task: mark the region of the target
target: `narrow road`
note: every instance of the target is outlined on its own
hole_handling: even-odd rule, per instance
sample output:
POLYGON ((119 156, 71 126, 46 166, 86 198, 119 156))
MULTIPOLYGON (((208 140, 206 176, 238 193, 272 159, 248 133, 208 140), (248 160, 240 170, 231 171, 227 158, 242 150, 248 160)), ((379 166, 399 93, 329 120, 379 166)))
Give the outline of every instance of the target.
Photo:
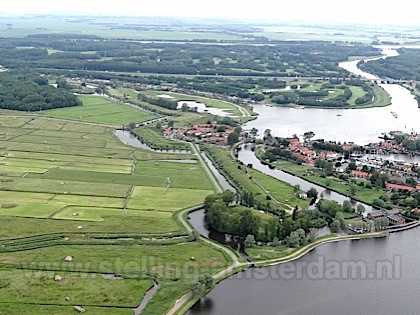
POLYGON ((215 188, 216 188, 217 192, 223 192, 223 189, 220 184, 217 180, 213 173, 206 163, 201 155, 200 151, 196 143, 190 143, 190 145, 192 149, 192 153, 194 153, 197 157, 202 166, 207 176, 212 183, 215 188))

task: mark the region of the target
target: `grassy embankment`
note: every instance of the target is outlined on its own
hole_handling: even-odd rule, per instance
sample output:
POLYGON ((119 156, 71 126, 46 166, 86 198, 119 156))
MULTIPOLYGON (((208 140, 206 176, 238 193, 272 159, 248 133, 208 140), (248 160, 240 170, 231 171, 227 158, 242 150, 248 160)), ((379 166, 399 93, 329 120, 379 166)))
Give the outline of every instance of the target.
POLYGON ((247 249, 246 252, 249 256, 256 266, 263 266, 273 264, 288 262, 298 258, 302 256, 318 246, 326 243, 347 240, 384 237, 389 236, 389 232, 385 231, 377 232, 353 235, 340 235, 332 234, 319 237, 310 243, 296 248, 291 248, 283 245, 274 247, 275 246, 255 246, 247 249))
POLYGON ((222 172, 231 183, 233 185, 237 187, 239 191, 245 190, 253 194, 255 199, 264 205, 268 202, 273 208, 282 209, 289 211, 297 205, 300 208, 306 208, 308 205, 308 201, 297 197, 294 191, 294 187, 287 183, 278 180, 270 176, 253 169, 249 168, 244 165, 239 164, 237 160, 232 157, 229 149, 223 149, 212 145, 204 147, 209 156, 218 169, 222 172))

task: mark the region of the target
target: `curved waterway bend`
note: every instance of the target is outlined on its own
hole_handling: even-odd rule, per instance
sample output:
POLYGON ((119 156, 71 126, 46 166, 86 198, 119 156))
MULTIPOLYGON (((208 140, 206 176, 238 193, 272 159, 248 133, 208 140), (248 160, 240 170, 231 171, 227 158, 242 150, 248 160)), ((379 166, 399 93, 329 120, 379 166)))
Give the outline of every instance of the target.
MULTIPOLYGON (((379 141, 379 137, 382 133, 397 130, 408 132, 415 131, 420 133, 419 123, 420 119, 420 111, 417 102, 408 90, 397 84, 380 84, 390 95, 392 104, 388 106, 362 109, 333 109, 311 108, 307 107, 303 109, 288 107, 273 107, 262 105, 254 105, 254 111, 258 113, 258 118, 244 125, 245 129, 257 128, 261 134, 267 129, 271 130, 271 135, 282 137, 289 137, 295 134, 301 136, 308 131, 314 131, 315 137, 333 141, 352 142, 361 145, 379 141), (398 119, 392 115, 392 111, 397 113, 398 119)), ((357 68, 358 60, 339 63, 343 68, 368 79, 379 80, 379 78, 357 68)), ((389 55, 396 50, 383 50, 389 55)))
MULTIPOLYGON (((420 260, 420 229, 416 228, 411 230, 392 234, 386 238, 343 241, 321 245, 302 257, 289 263, 248 270, 232 276, 218 284, 212 291, 189 311, 188 315, 247 314, 325 314, 418 314, 417 291, 420 275, 418 264, 420 260)), ((419 131, 420 111, 415 100, 407 90, 397 85, 387 85, 386 90, 392 95, 392 105, 386 107, 355 110, 317 109, 301 109, 260 106, 255 106, 254 110, 259 113, 258 118, 245 125, 246 129, 256 127, 261 133, 268 127, 275 136, 300 135, 309 130, 314 131, 317 137, 329 140, 350 141, 360 144, 378 141, 380 133, 395 130, 419 131), (399 114, 397 119, 390 114, 394 110, 399 114)), ((256 156, 244 150, 238 154, 240 159, 257 167, 256 156)), ((282 179, 293 185, 297 183, 305 190, 308 186, 294 178, 287 180, 282 173, 282 179)), ((267 167, 264 172, 272 171, 267 167)))

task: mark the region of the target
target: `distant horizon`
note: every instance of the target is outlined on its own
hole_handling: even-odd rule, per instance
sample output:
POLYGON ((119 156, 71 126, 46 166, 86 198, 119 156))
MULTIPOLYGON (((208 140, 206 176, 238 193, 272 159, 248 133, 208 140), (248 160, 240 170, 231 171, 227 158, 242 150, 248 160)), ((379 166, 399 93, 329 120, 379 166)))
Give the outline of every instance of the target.
POLYGON ((81 16, 98 17, 102 16, 127 17, 144 17, 182 19, 205 19, 224 20, 239 22, 301 23, 332 25, 348 24, 371 25, 388 25, 410 27, 420 27, 420 23, 416 11, 407 4, 399 6, 393 3, 376 0, 367 1, 361 0, 355 0, 343 7, 338 7, 337 2, 330 0, 301 0, 297 5, 289 2, 283 3, 270 0, 261 0, 257 3, 244 3, 238 0, 220 0, 204 1, 182 0, 155 0, 151 2, 123 0, 106 3, 96 0, 85 1, 79 0, 74 0, 70 3, 62 3, 55 0, 45 0, 41 2, 34 2, 27 0, 17 0, 10 2, 2 3, 0 10, 0 16, 54 15, 61 16, 81 16))
POLYGON ((350 21, 330 21, 308 20, 291 19, 287 20, 267 19, 263 21, 259 19, 246 19, 223 17, 197 17, 170 15, 166 16, 160 15, 120 15, 101 13, 103 14, 89 14, 84 12, 78 13, 6 13, 0 12, 0 20, 1 18, 44 17, 71 18, 85 18, 89 19, 96 18, 107 18, 111 17, 117 19, 143 18, 148 19, 162 19, 189 21, 204 21, 225 22, 243 24, 250 23, 253 25, 267 25, 265 26, 274 25, 272 26, 279 25, 290 24, 291 26, 295 25, 318 26, 361 26, 366 27, 373 26, 378 27, 403 28, 418 29, 420 32, 420 22, 418 25, 396 24, 390 24, 382 22, 368 22, 358 21, 354 22, 350 21))

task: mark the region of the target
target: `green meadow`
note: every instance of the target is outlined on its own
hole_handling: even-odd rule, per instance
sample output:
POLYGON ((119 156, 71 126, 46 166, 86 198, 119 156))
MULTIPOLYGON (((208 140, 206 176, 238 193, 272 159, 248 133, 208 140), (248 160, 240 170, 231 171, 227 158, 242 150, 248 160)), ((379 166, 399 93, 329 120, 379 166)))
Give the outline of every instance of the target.
POLYGON ((43 114, 48 116, 69 119, 74 119, 83 121, 119 125, 126 124, 130 122, 140 122, 156 118, 156 116, 150 113, 144 111, 139 108, 101 96, 90 96, 80 96, 83 105, 81 106, 62 109, 54 109, 42 112, 43 114))
POLYGON ((48 111, 39 114, 15 115, 0 114, 0 216, 2 223, 0 234, 0 313, 10 313, 10 308, 26 314, 68 314, 76 304, 83 307, 91 314, 133 314, 133 308, 138 306, 147 290, 157 281, 160 287, 145 309, 144 314, 163 313, 171 307, 176 299, 189 290, 189 282, 200 274, 217 272, 228 265, 229 261, 222 252, 197 241, 186 242, 187 232, 177 218, 177 211, 201 204, 206 196, 214 192, 213 184, 197 158, 191 153, 158 152, 140 149, 123 144, 114 134, 112 126, 124 123, 124 118, 142 121, 155 117, 136 108, 102 98, 103 97, 83 97, 84 106, 48 111), (114 274, 122 276, 122 280, 110 280, 103 278, 102 274, 114 274), (63 263, 63 259, 70 254, 75 257, 74 263, 63 263), (186 264, 195 272, 183 274, 186 264), (62 277, 62 281, 53 281, 57 273, 62 277), (118 235, 121 240, 108 237, 118 235), (135 241, 123 241, 134 237, 135 241), (120 260, 123 267, 115 264, 120 260))
POLYGON ((230 115, 235 116, 241 117, 242 116, 241 112, 238 107, 231 103, 223 100, 213 99, 205 97, 194 95, 186 94, 171 92, 166 92, 150 90, 146 90, 148 91, 141 92, 149 96, 156 97, 160 95, 165 95, 173 97, 174 100, 178 101, 185 100, 189 100, 204 103, 207 107, 211 107, 226 110, 230 115))

